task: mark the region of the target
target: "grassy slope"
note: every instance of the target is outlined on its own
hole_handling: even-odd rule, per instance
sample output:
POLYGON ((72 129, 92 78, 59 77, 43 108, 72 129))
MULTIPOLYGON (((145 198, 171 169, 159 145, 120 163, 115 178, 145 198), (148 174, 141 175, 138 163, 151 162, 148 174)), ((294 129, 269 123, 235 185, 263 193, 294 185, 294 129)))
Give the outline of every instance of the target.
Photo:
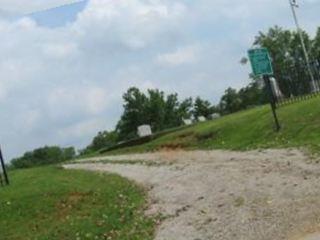
POLYGON ((0 188, 0 240, 32 240, 37 239, 42 240, 57 239, 61 240, 78 239, 114 239, 129 240, 152 239, 153 233, 153 220, 144 217, 142 209, 145 205, 144 192, 135 185, 119 176, 58 169, 53 167, 28 169, 10 172, 12 185, 10 187, 0 188))
POLYGON ((271 147, 275 148, 286 147, 305 147, 316 151, 320 151, 320 97, 316 97, 312 99, 285 106, 278 109, 279 118, 282 126, 280 133, 276 133, 273 129, 273 120, 269 106, 265 106, 249 110, 226 116, 218 120, 197 124, 189 128, 170 134, 164 136, 149 143, 131 148, 121 149, 111 153, 141 152, 155 150, 163 148, 209 149, 221 149, 244 150, 260 148, 267 148, 271 147))

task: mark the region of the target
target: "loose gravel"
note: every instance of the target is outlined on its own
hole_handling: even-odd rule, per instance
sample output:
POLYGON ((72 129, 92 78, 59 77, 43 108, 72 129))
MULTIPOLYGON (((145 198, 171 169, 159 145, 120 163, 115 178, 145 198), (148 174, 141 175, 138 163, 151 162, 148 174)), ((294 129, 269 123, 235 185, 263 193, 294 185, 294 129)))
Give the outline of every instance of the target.
POLYGON ((63 166, 66 168, 113 172, 133 180, 149 189, 150 207, 148 214, 160 213, 165 217, 157 231, 155 240, 297 240, 320 239, 316 233, 320 228, 320 166, 315 159, 311 159, 301 151, 293 150, 270 150, 243 152, 217 151, 174 151, 116 156, 110 156, 80 160, 77 163, 63 166))

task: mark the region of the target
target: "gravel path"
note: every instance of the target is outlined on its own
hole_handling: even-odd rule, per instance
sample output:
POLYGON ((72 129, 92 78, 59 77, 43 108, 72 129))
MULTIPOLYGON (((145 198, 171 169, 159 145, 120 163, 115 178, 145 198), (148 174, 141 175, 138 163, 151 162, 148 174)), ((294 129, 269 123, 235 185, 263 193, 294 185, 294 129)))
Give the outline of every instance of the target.
POLYGON ((316 233, 320 228, 320 164, 313 163, 302 152, 295 150, 267 150, 263 151, 239 152, 218 151, 166 152, 106 157, 80 160, 77 164, 65 165, 66 168, 113 172, 133 180, 149 188, 149 195, 151 200, 150 213, 160 212, 166 217, 157 232, 155 240, 299 240, 308 239, 320 240, 316 233))

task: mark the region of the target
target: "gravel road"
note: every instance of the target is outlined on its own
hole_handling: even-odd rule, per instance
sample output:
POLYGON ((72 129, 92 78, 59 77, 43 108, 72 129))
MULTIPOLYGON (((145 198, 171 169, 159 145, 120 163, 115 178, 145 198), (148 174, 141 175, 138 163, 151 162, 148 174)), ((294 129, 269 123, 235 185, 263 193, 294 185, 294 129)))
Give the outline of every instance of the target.
POLYGON ((83 169, 97 171, 106 171, 119 174, 147 187, 151 203, 148 214, 161 213, 166 217, 157 230, 156 240, 320 240, 320 235, 316 234, 320 227, 320 164, 317 164, 315 159, 311 160, 299 150, 270 150, 243 152, 215 151, 177 151, 140 154, 84 159, 75 164, 65 165, 64 167, 70 169, 83 169))

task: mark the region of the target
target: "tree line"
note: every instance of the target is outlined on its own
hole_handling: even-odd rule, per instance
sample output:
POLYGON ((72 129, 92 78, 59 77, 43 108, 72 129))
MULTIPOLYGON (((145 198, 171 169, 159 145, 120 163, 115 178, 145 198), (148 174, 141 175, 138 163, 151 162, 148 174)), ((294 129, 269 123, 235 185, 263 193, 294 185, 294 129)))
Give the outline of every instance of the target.
POLYGON ((65 148, 61 148, 57 146, 44 146, 46 147, 39 148, 29 152, 26 152, 23 156, 16 158, 11 161, 11 167, 16 168, 28 168, 32 167, 59 163, 72 159, 76 156, 76 152, 74 148, 74 147, 65 148))
POLYGON ((125 141, 132 139, 137 138, 137 130, 138 126, 146 124, 150 125, 153 132, 157 132, 180 126, 184 124, 183 120, 188 119, 197 119, 202 116, 208 119, 215 113, 222 115, 233 113, 245 109, 266 103, 267 99, 264 93, 263 86, 256 81, 252 81, 249 85, 239 90, 228 88, 217 105, 213 104, 209 101, 198 97, 194 99, 190 97, 180 101, 177 93, 166 94, 162 91, 158 89, 150 89, 145 93, 135 87, 129 88, 123 96, 123 105, 124 111, 114 130, 112 131, 101 131, 93 139, 90 145, 81 151, 81 154, 87 154, 108 147, 112 146, 118 142, 125 141))

